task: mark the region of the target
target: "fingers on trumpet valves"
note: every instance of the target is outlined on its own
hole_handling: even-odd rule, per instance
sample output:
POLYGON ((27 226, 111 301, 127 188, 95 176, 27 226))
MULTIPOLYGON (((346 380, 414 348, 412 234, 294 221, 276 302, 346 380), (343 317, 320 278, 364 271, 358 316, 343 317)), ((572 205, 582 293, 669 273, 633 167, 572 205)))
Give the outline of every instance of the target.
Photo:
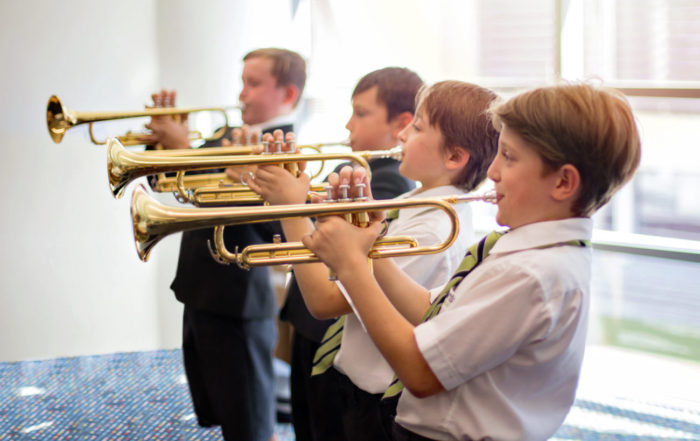
POLYGON ((239 128, 234 128, 231 133, 231 141, 234 146, 238 146, 242 145, 242 130, 239 128))
POLYGON ((249 185, 249 182, 255 180, 255 175, 254 173, 249 171, 242 174, 241 173, 240 180, 241 184, 245 185, 249 185))
MULTIPOLYGON (((355 184, 354 187, 356 196, 354 200, 360 202, 365 202, 369 199, 365 194, 366 187, 365 183, 360 182, 355 184)), ((364 228, 369 226, 369 214, 366 212, 361 212, 356 214, 356 219, 357 225, 364 228)))
MULTIPOLYGON (((326 201, 331 202, 364 202, 368 200, 366 193, 366 183, 355 183, 351 190, 351 185, 344 181, 341 184, 334 185, 330 182, 326 187, 326 201), (355 194, 355 197, 351 197, 351 193, 355 194)), ((366 212, 360 212, 358 213, 345 213, 344 218, 349 222, 361 227, 367 227, 369 224, 369 214, 366 212)))

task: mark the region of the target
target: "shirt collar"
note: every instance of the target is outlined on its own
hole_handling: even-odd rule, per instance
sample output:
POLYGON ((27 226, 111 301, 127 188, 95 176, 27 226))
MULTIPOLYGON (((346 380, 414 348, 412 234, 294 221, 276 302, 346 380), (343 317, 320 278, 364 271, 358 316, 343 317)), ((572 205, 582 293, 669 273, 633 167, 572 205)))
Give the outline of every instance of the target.
POLYGON ((593 222, 591 218, 585 218, 578 217, 559 220, 539 222, 522 226, 509 231, 497 241, 490 253, 490 254, 515 252, 572 240, 591 240, 593 227, 593 222))
POLYGON ((455 186, 451 185, 445 185, 421 191, 420 187, 403 194, 398 198, 424 198, 444 196, 457 195, 463 195, 464 191, 455 186))
POLYGON ((270 128, 278 127, 288 125, 294 125, 296 118, 296 114, 297 113, 293 112, 285 115, 280 115, 262 123, 249 126, 254 130, 259 130, 262 132, 270 128))

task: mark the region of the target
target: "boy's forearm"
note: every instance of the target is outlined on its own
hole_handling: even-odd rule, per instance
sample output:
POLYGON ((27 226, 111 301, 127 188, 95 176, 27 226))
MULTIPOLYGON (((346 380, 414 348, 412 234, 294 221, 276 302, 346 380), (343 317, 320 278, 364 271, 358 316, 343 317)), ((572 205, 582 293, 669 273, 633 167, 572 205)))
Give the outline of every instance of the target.
POLYGON ((352 309, 335 282, 329 280, 329 270, 323 263, 312 263, 310 264, 294 264, 293 267, 296 280, 307 308, 312 315, 318 319, 325 319, 334 318, 352 312, 352 309))
MULTIPOLYGON (((328 281, 329 273, 328 268, 319 262, 312 264, 293 264, 295 277, 308 310, 316 319, 326 319, 340 316, 353 311, 350 306, 334 282, 328 281)), ((281 221, 286 240, 290 242, 300 241, 303 236, 313 231, 313 224, 309 218, 295 218, 281 221)))
POLYGON ((369 270, 359 268, 354 271, 344 271, 338 274, 340 280, 353 300, 356 309, 373 341, 399 378, 410 391, 418 396, 427 396, 444 390, 425 360, 417 345, 413 331, 414 325, 405 318, 391 303, 369 270))
POLYGON ((309 218, 294 218, 292 219, 287 219, 281 220, 282 227, 286 240, 290 242, 299 242, 303 236, 313 231, 313 224, 309 218))
POLYGON ((426 289, 416 282, 408 275, 391 259, 377 259, 374 264, 374 276, 382 290, 394 306, 408 321, 414 325, 419 324, 430 305, 430 294, 426 289))

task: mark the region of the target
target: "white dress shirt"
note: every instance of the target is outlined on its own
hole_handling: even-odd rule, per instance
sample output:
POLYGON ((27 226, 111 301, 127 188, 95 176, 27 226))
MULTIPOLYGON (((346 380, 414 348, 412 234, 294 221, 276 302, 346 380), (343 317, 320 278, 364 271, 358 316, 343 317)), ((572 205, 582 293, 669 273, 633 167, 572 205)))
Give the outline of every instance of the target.
MULTIPOLYGON (((366 392, 375 394, 384 392, 393 378, 394 372, 374 344, 355 312, 346 316, 340 349, 334 361, 336 369, 348 376, 354 384, 366 392)), ((416 281, 428 289, 444 285, 455 271, 465 254, 468 246, 474 242, 471 210, 468 203, 460 203, 453 206, 458 214, 460 232, 454 244, 447 250, 441 253, 416 256, 408 256, 394 259, 399 267, 416 281)), ((447 215, 438 209, 420 207, 399 210, 398 217, 389 224, 386 236, 406 235, 413 236, 420 246, 442 243, 449 235, 452 226, 447 215)), ((395 199, 416 198, 428 198, 440 196, 461 195, 465 192, 454 186, 443 186, 419 192, 415 190, 399 196, 395 199)), ((342 285, 337 284, 354 309, 352 302, 342 285)))
MULTIPOLYGON (((584 350, 589 296, 591 257, 590 248, 564 245, 546 247, 551 244, 573 240, 591 240, 592 222, 589 218, 572 218, 526 225, 510 231, 498 240, 488 257, 463 280, 448 298, 437 316, 415 328, 414 334, 421 353, 446 391, 420 400, 404 389, 399 401, 396 421, 404 427, 423 436, 440 440, 466 440, 487 438, 497 440, 546 440, 561 425, 574 400, 584 350)), ((442 289, 436 289, 431 294, 436 297, 442 289)))

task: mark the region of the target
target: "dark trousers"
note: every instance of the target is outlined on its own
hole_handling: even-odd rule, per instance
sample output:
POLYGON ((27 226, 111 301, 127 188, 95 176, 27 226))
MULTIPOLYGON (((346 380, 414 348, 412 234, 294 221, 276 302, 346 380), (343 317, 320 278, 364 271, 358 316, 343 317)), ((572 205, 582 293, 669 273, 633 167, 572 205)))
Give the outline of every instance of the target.
POLYGON ((343 429, 346 441, 391 441, 390 432, 384 422, 381 401, 382 394, 371 394, 359 388, 345 375, 339 372, 335 368, 331 368, 323 375, 334 375, 338 385, 338 392, 341 400, 343 429))
POLYGON ((393 424, 392 431, 393 441, 435 441, 433 440, 414 433, 406 429, 397 423, 395 421, 393 424))
POLYGON ((345 441, 341 428, 342 423, 340 402, 337 392, 337 386, 334 377, 324 374, 311 377, 312 361, 319 344, 305 337, 298 332, 294 332, 292 344, 291 375, 290 380, 291 392, 292 420, 297 441, 345 441))
POLYGON ((242 320, 193 309, 185 306, 183 321, 183 352, 184 364, 194 408, 199 424, 203 426, 221 425, 224 440, 267 441, 274 432, 275 396, 272 356, 276 339, 275 319, 264 319, 242 320))

